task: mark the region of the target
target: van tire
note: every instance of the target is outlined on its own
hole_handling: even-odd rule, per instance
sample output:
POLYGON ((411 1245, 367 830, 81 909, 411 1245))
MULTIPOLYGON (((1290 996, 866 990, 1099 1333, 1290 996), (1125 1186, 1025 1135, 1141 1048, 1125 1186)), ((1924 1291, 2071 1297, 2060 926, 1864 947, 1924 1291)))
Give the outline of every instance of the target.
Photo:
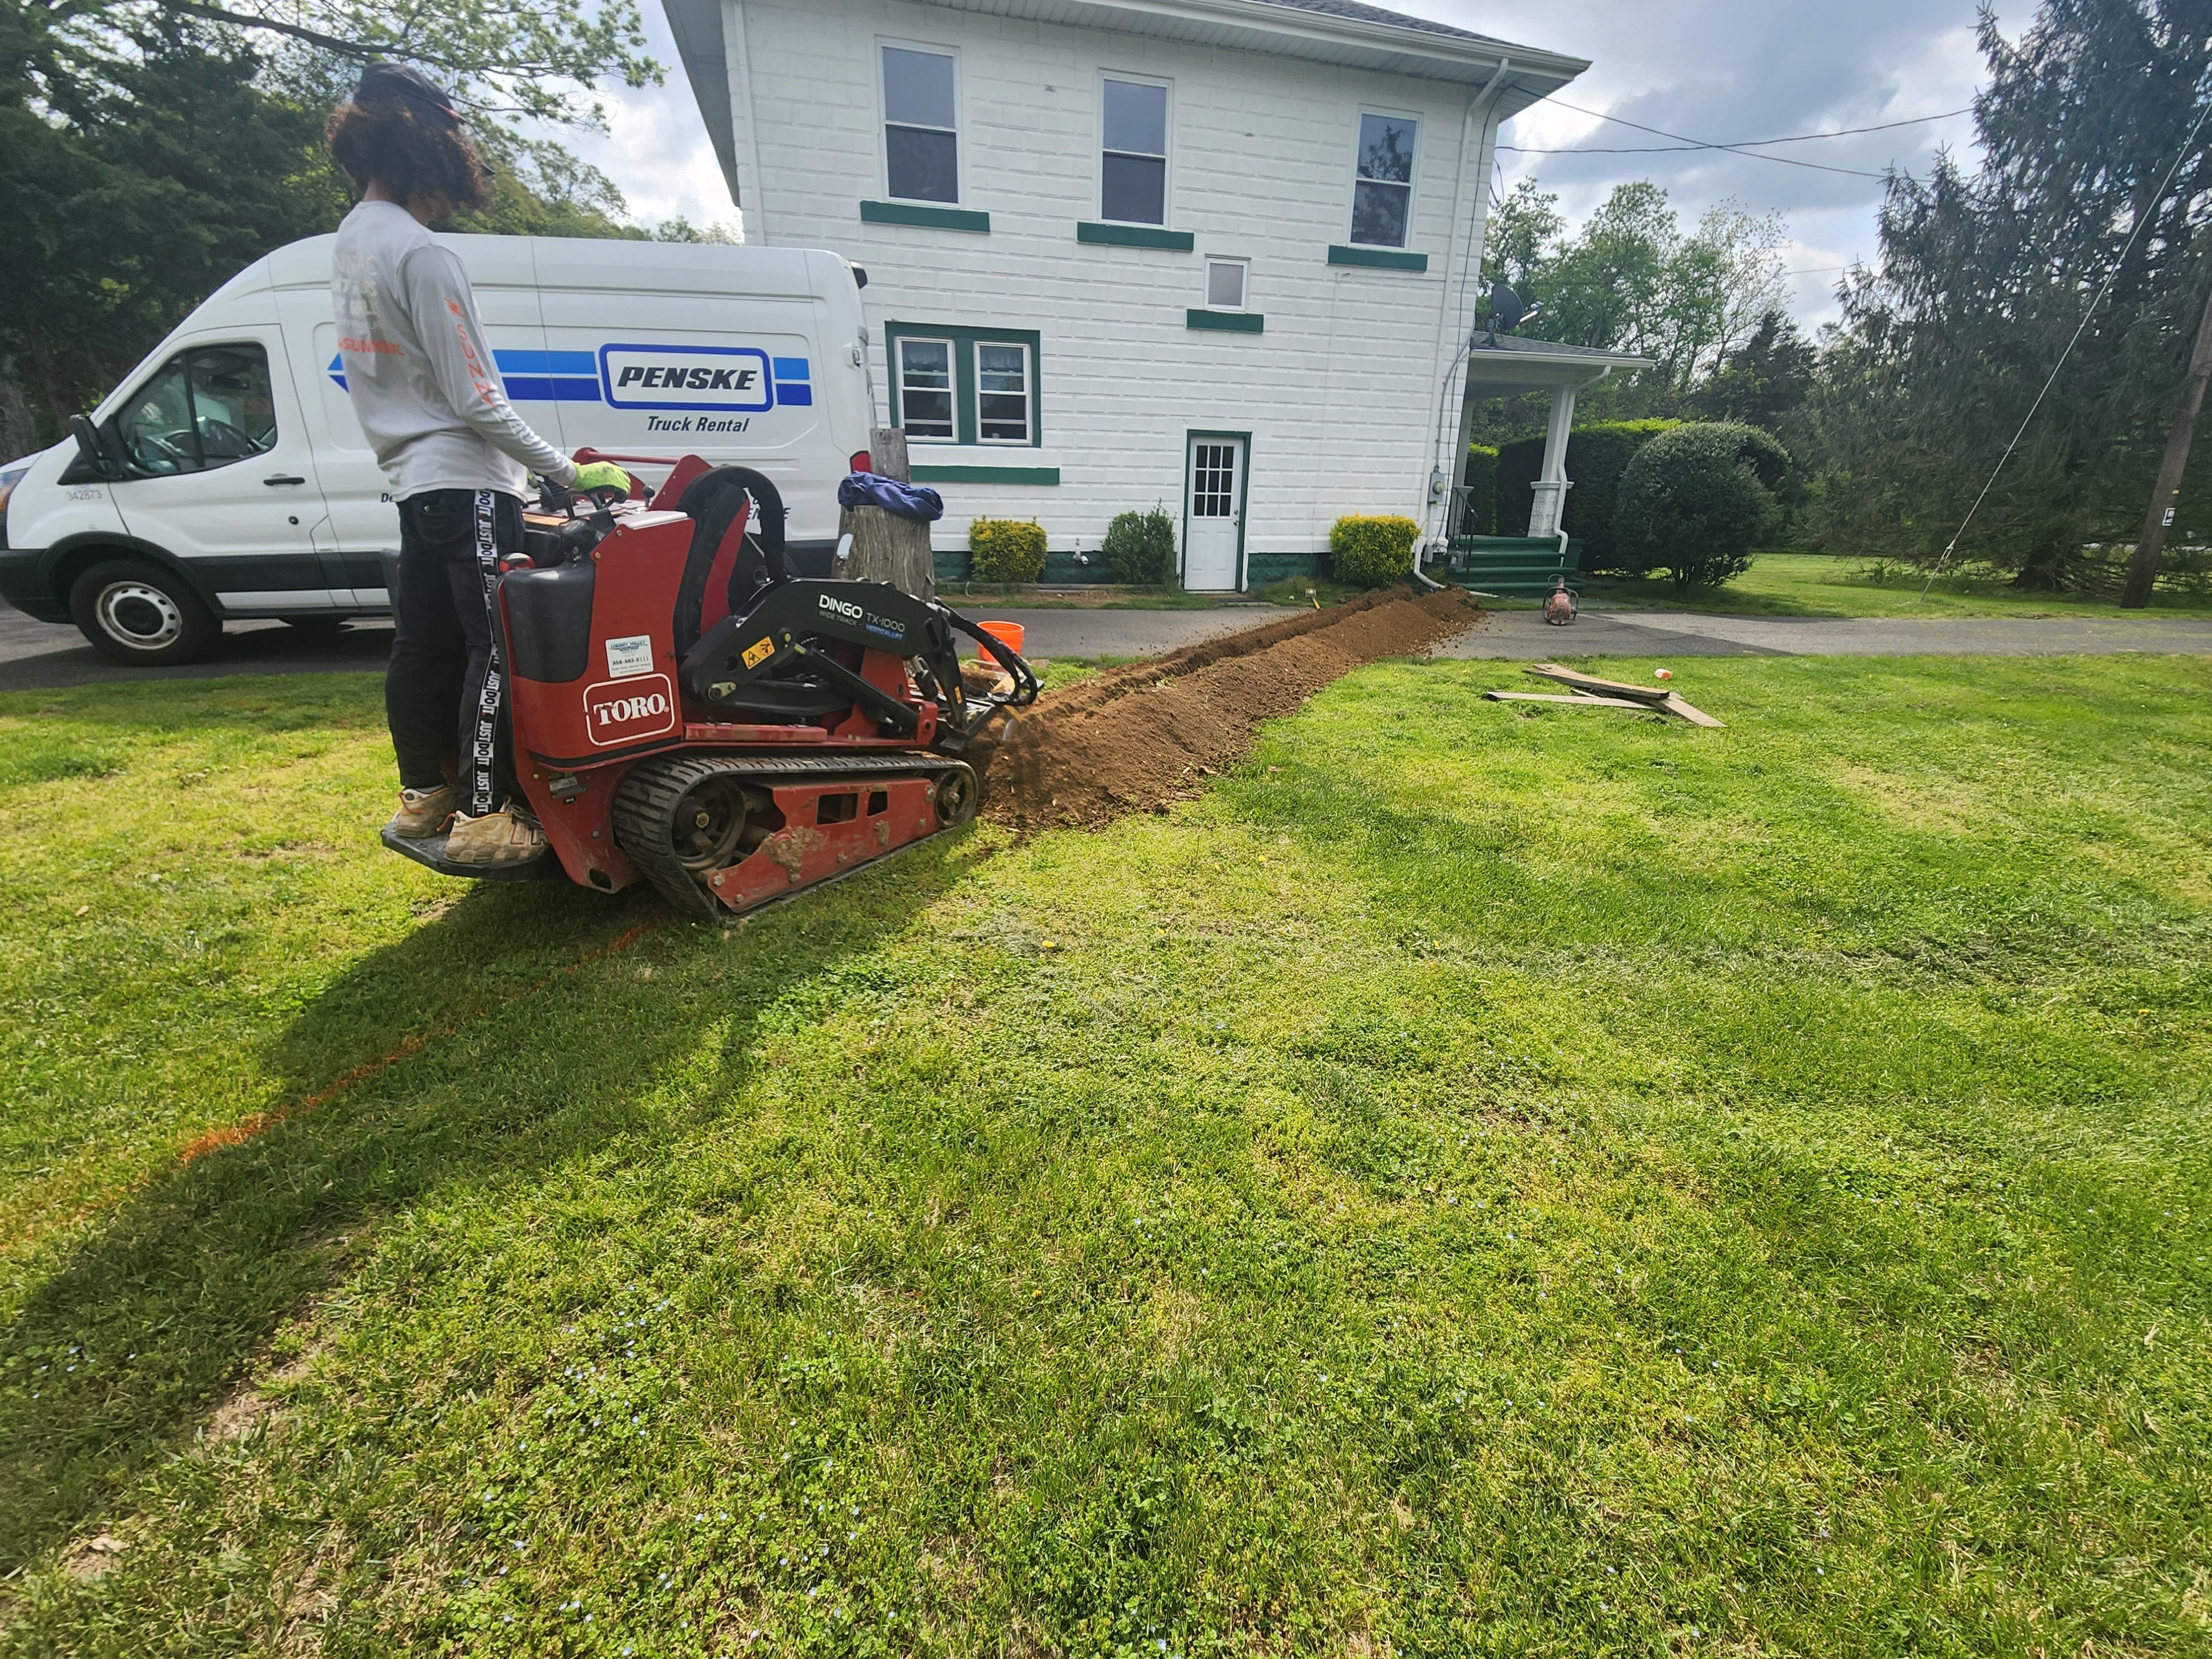
POLYGON ((117 559, 94 564, 78 575, 70 591, 71 618, 89 642, 111 660, 133 666, 156 666, 193 662, 207 657, 221 637, 221 624, 183 577, 144 560, 117 559))

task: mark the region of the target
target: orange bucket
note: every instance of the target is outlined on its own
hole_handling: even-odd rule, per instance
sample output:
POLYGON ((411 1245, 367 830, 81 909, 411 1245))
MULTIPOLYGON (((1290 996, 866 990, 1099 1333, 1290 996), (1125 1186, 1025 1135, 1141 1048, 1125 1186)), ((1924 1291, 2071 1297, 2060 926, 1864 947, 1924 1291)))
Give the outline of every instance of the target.
MULTIPOLYGON (((980 631, 994 638, 1017 655, 1021 653, 1025 635, 1024 625, 1004 621, 984 621, 978 623, 980 631)), ((986 653, 985 660, 991 660, 986 653)))

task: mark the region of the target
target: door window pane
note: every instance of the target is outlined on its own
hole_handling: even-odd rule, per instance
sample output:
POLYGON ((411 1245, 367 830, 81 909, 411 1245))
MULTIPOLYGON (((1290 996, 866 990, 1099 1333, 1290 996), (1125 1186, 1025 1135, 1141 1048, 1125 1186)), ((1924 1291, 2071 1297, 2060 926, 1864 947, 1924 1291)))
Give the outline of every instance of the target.
POLYGON ((1018 343, 978 342, 975 346, 978 434, 982 442, 1030 442, 1030 403, 1027 346, 1018 343))
POLYGON ((902 338, 898 342, 901 423, 909 438, 951 441, 955 436, 953 406, 951 344, 950 341, 902 338))
POLYGON ((887 46, 882 49, 888 191, 893 198, 946 203, 958 200, 957 149, 954 58, 950 55, 887 46))
POLYGON ((1243 261, 1227 260, 1212 260, 1207 264, 1206 305, 1209 309, 1241 310, 1245 306, 1246 266, 1243 261))
POLYGON ((1167 89, 1164 87, 1109 79, 1104 82, 1101 211, 1106 220, 1156 225, 1164 223, 1167 89))
POLYGON ((1356 244, 1402 248, 1407 240, 1417 125, 1413 120, 1370 114, 1361 117, 1351 239, 1356 244))
POLYGON ((1200 443, 1194 446, 1191 515, 1194 518, 1228 518, 1234 513, 1236 447, 1232 443, 1200 443))
POLYGON ((277 438, 267 358, 259 344, 243 343, 196 349, 171 359, 133 394, 114 422, 131 469, 141 476, 157 477, 210 470, 269 451, 277 438))

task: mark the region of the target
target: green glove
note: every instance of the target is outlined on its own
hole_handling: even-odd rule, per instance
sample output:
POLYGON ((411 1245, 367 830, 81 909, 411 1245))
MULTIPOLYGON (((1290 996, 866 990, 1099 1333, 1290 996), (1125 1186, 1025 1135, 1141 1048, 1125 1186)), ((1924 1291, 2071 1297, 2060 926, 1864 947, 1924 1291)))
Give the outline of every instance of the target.
POLYGON ((575 476, 568 487, 571 491, 580 494, 600 489, 618 489, 627 495, 631 489, 630 477, 623 468, 611 462, 599 461, 578 465, 575 476))

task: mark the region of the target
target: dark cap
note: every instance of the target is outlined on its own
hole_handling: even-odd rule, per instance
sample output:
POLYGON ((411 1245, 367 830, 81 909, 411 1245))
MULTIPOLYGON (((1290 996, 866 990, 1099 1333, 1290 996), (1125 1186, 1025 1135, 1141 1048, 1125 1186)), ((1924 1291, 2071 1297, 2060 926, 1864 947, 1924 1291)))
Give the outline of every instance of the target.
POLYGON ((357 105, 404 101, 457 126, 461 123, 449 94, 410 65, 386 61, 374 61, 364 67, 351 99, 357 105))

